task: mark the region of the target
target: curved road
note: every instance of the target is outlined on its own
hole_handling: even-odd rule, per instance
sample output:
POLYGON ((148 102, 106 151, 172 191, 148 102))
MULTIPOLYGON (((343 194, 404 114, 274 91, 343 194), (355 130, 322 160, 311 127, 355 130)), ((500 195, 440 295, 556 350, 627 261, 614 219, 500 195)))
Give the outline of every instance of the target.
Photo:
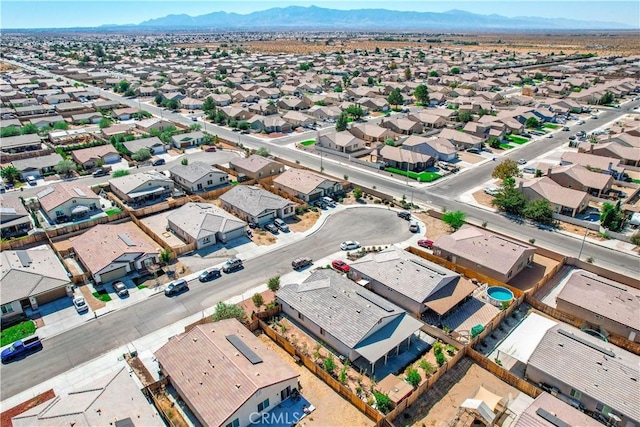
POLYGON ((171 298, 158 294, 134 305, 122 309, 45 340, 43 350, 18 361, 0 367, 2 382, 0 400, 4 400, 18 393, 97 357, 108 351, 137 339, 211 306, 267 282, 268 278, 290 272, 292 260, 302 255, 308 255, 315 259, 319 259, 339 250, 339 243, 345 240, 358 240, 364 245, 383 245, 406 240, 413 234, 408 231, 407 222, 397 217, 396 212, 381 208, 365 207, 339 212, 329 218, 320 230, 304 239, 288 246, 247 261, 244 269, 204 284, 196 280, 191 282, 189 291, 171 298))

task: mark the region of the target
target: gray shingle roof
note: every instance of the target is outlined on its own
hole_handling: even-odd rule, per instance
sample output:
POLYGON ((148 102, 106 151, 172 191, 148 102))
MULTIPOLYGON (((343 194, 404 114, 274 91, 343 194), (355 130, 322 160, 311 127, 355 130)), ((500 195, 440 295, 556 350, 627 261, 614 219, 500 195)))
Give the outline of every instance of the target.
POLYGON ((293 284, 282 287, 277 294, 277 298, 287 303, 320 327, 352 349, 384 318, 399 316, 405 313, 401 308, 335 272, 329 269, 322 269, 315 272, 301 284, 293 284))
POLYGON ((275 210, 282 209, 287 206, 293 204, 292 202, 261 188, 252 186, 237 186, 220 196, 220 200, 231 205, 252 216, 257 216, 266 210, 275 210))
POLYGON ((598 339, 575 328, 565 325, 559 325, 548 330, 529 359, 528 365, 535 368, 610 407, 613 411, 629 417, 637 422, 640 421, 640 405, 638 399, 640 395, 640 357, 598 339), (604 354, 611 348, 616 357, 604 354), (583 342, 592 343, 588 346, 583 342))
MULTIPOLYGON (((157 171, 148 171, 143 172, 114 178, 109 181, 110 186, 119 189, 123 194, 128 194, 139 188, 141 186, 146 183, 156 181, 159 185, 173 187, 174 181, 157 171)), ((156 188, 156 186, 147 188, 156 188)))
POLYGON ((178 164, 170 169, 171 174, 175 175, 189 182, 194 183, 199 180, 210 174, 222 175, 226 176, 226 173, 202 162, 195 162, 185 165, 178 164))
POLYGON ((245 227, 246 223, 223 210, 213 205, 201 203, 188 203, 183 206, 172 213, 167 217, 168 221, 178 227, 194 239, 199 239, 213 235, 218 232, 227 233, 236 229, 245 227))
POLYGON ((14 167, 21 171, 29 169, 35 169, 39 170, 48 167, 52 167, 56 165, 63 160, 64 160, 60 154, 56 153, 52 153, 47 155, 30 158, 15 160, 11 162, 14 167))
POLYGON ((434 293, 448 285, 455 286, 460 278, 459 274, 396 247, 391 247, 383 251, 370 254, 351 264, 351 268, 370 278, 391 288, 397 292, 419 303, 423 303, 434 293))

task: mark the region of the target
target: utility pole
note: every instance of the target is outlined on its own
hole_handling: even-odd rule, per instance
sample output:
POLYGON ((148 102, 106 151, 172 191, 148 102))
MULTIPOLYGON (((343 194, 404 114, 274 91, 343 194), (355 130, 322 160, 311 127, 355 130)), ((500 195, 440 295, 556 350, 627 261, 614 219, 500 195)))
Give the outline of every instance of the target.
POLYGON ((581 256, 584 246, 585 242, 588 232, 588 228, 585 228, 585 233, 583 237, 579 253, 578 258, 579 260, 581 257, 581 256))

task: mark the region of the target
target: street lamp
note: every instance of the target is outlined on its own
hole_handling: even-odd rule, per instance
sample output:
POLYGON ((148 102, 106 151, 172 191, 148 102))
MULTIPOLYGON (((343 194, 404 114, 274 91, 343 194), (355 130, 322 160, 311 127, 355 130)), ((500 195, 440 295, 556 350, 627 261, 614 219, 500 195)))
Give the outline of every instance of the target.
POLYGON ((589 228, 585 228, 585 233, 583 237, 579 253, 578 258, 579 259, 580 259, 584 246, 586 239, 589 228))

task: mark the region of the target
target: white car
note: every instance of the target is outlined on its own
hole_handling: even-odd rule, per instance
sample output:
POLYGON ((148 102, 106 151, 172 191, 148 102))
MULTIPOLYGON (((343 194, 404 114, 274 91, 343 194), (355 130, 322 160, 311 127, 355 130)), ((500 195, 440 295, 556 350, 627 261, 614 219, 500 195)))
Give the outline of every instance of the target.
POLYGON ((340 245, 341 250, 352 250, 360 248, 360 243, 356 241, 344 241, 346 242, 342 242, 340 245))
POLYGON ((525 159, 520 159, 516 162, 520 165, 523 165, 527 163, 527 160, 525 159))
POLYGON ((484 189, 484 192, 489 195, 493 196, 497 195, 500 191, 500 188, 496 187, 488 187, 484 189))
POLYGON ((89 308, 84 297, 77 297, 73 299, 73 304, 78 313, 85 312, 83 311, 88 311, 89 308))

